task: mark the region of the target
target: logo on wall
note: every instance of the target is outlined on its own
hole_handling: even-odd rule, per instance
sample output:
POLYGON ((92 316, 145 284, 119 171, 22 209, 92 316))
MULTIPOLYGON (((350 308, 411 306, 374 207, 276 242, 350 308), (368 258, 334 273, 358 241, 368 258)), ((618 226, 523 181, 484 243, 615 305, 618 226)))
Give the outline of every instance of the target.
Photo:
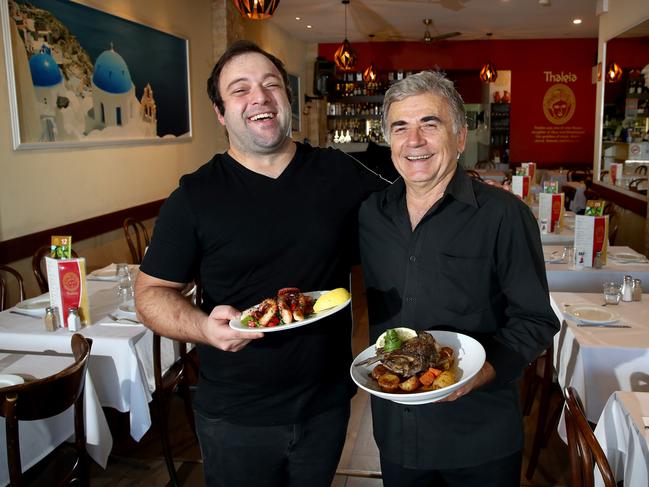
POLYGON ((576 99, 574 93, 570 87, 565 84, 554 84, 546 92, 543 99, 543 110, 548 121, 556 125, 562 125, 568 122, 574 114, 576 106, 576 99))

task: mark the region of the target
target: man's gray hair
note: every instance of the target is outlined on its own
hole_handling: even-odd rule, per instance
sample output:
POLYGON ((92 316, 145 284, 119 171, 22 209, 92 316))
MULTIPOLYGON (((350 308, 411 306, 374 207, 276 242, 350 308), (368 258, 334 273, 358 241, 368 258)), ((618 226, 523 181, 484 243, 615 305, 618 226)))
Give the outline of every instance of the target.
POLYGON ((384 137, 387 143, 390 143, 390 127, 387 126, 388 113, 392 103, 403 100, 408 97, 428 93, 432 93, 438 95, 447 102, 451 110, 454 134, 458 134, 462 128, 466 127, 466 114, 462 97, 456 90, 452 81, 447 78, 442 72, 436 71, 423 71, 416 74, 408 76, 392 85, 387 91, 384 97, 381 124, 384 137))

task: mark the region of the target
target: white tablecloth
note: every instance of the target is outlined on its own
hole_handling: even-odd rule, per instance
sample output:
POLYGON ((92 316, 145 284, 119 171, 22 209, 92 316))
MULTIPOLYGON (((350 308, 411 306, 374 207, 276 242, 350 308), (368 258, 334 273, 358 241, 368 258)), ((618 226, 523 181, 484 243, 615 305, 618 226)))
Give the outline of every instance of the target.
MULTIPOLYGON (((65 412, 45 420, 20 422, 19 428, 21 457, 23 470, 27 470, 47 455, 57 446, 72 436, 74 432, 73 411, 71 407, 65 412)), ((92 378, 88 373, 85 380, 84 407, 85 429, 88 454, 100 465, 105 468, 112 445, 112 438, 102 409, 96 394, 92 378)), ((0 353, 0 373, 25 375, 40 379, 62 370, 73 363, 68 336, 68 356, 14 353, 0 353)), ((9 482, 4 418, 0 418, 0 485, 5 485, 9 482)))
POLYGON ((621 318, 620 323, 630 325, 630 328, 577 327, 563 311, 566 304, 573 306, 580 304, 587 304, 599 307, 603 302, 603 294, 550 292, 551 304, 557 316, 562 323, 560 331, 554 338, 555 355, 554 364, 561 389, 571 385, 576 389, 582 399, 588 420, 595 423, 600 416, 607 400, 614 391, 649 391, 649 295, 644 293, 642 301, 623 303, 605 308, 618 314, 621 318))
MULTIPOLYGON (((116 282, 88 281, 88 289, 91 319, 94 325, 82 329, 81 333, 85 336, 93 339, 89 369, 101 405, 114 408, 122 412, 130 412, 130 426, 131 436, 138 442, 151 426, 151 420, 148 406, 154 386, 152 359, 152 345, 153 333, 142 325, 126 326, 113 326, 107 315, 115 312, 117 305, 116 282)), ((60 353, 68 353, 70 348, 70 339, 71 333, 62 328, 54 332, 46 332, 41 318, 22 316, 5 311, 0 313, 0 348, 13 350, 34 351, 51 350, 60 353)), ((163 370, 169 367, 177 356, 172 341, 164 339, 162 343, 162 354, 163 370)))
MULTIPOLYGON (((572 292, 588 292, 597 293, 601 291, 604 282, 622 282, 625 275, 631 275, 635 278, 641 279, 645 291, 649 291, 649 263, 621 263, 609 258, 605 266, 600 269, 590 268, 577 269, 571 264, 546 262, 546 273, 550 291, 572 292)), ((547 261, 552 257, 560 255, 564 247, 559 245, 552 246, 544 245, 543 250, 547 261)), ((614 246, 609 248, 609 254, 622 253, 635 253, 631 248, 622 246, 614 246)))
MULTIPOLYGON (((617 391, 611 395, 604 408, 595 430, 595 434, 607 458, 617 482, 624 479, 624 486, 649 486, 649 431, 643 424, 642 417, 649 417, 649 392, 629 392, 617 391)), ((599 470, 595 469, 595 487, 604 486, 599 470)))

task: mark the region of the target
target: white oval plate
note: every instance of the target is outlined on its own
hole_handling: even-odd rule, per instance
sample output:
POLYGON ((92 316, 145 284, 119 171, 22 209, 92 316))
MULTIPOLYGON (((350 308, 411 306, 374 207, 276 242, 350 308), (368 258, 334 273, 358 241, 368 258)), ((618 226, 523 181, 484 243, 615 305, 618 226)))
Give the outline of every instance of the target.
POLYGON ((44 316, 45 312, 45 308, 50 307, 50 301, 49 294, 46 294, 39 296, 25 300, 16 304, 15 308, 25 313, 30 314, 34 316, 44 316))
POLYGON ((460 387, 473 377, 482 367, 486 358, 486 354, 482 345, 476 339, 460 333, 448 331, 427 330, 440 345, 451 347, 455 353, 455 371, 458 376, 458 382, 450 386, 432 391, 416 393, 388 393, 380 390, 376 381, 370 377, 371 372, 380 362, 369 365, 357 365, 358 363, 375 355, 375 346, 373 345, 361 352, 354 360, 350 368, 350 373, 353 380, 359 387, 373 395, 392 401, 396 403, 413 405, 426 404, 439 401, 460 387))
POLYGON ((24 383, 24 379, 18 375, 8 374, 0 374, 0 388, 2 388, 11 386, 24 383))
POLYGON ((564 308, 565 313, 569 315, 574 320, 578 322, 592 324, 609 324, 617 322, 620 318, 618 314, 603 307, 587 305, 577 305, 564 308))
MULTIPOLYGON (((241 332, 249 332, 254 333, 261 332, 265 333, 283 331, 304 326, 322 319, 336 313, 346 307, 351 302, 351 298, 343 303, 335 307, 324 310, 318 313, 314 313, 304 320, 295 322, 288 324, 284 324, 273 327, 263 327, 259 328, 255 327, 252 328, 242 324, 240 320, 230 320, 229 325, 231 328, 241 332)), ((305 292, 304 294, 312 297, 316 300, 328 291, 323 290, 321 291, 317 291, 305 292)))

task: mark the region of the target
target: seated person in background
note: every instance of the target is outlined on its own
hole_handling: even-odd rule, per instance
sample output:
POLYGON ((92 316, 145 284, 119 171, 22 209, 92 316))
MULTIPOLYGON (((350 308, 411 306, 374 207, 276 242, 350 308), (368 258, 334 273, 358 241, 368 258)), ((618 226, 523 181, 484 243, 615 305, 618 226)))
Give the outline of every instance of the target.
POLYGON ((385 95, 382 125, 385 138, 390 144, 393 164, 402 177, 386 190, 370 195, 361 207, 359 232, 362 266, 366 285, 370 328, 370 344, 389 328, 404 326, 417 329, 445 329, 471 335, 484 345, 487 359, 479 374, 441 402, 408 407, 372 396, 373 430, 380 453, 383 482, 386 487, 450 486, 455 487, 519 487, 523 434, 517 382, 526 366, 548 347, 560 325, 551 308, 538 225, 530 209, 513 194, 471 179, 456 164, 465 144, 467 130, 463 100, 450 81, 440 73, 422 72, 395 83, 385 95))

